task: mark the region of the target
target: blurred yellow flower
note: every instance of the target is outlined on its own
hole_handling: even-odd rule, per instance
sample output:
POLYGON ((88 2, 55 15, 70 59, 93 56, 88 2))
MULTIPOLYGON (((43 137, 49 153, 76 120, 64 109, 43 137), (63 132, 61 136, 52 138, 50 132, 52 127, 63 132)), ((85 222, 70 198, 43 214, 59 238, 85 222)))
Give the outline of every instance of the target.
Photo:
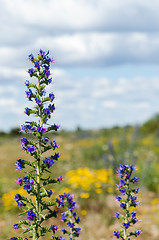
POLYGON ((108 193, 112 193, 113 192, 113 188, 109 187, 108 186, 107 191, 108 193))
POLYGON ((81 210, 81 215, 83 215, 83 216, 87 214, 87 211, 85 210, 81 210))
POLYGON ((86 198, 86 199, 90 197, 90 194, 88 193, 81 193, 80 196, 80 198, 86 198))
POLYGON ((89 191, 93 191, 99 194, 100 193, 102 192, 104 187, 108 188, 108 191, 106 192, 111 192, 113 191, 114 181, 114 177, 113 170, 109 168, 110 169, 95 169, 83 168, 79 168, 76 170, 72 170, 68 172, 67 171, 66 177, 67 175, 67 182, 70 186, 71 184, 71 188, 81 189, 88 192, 89 191), (97 188, 98 190, 95 189, 97 188))
POLYGON ((112 139, 113 146, 114 145, 118 145, 119 143, 119 138, 115 137, 112 139))
POLYGON ((152 200, 152 204, 155 205, 159 203, 159 198, 156 198, 152 200))
POLYGON ((100 188, 101 187, 101 183, 99 182, 97 182, 94 184, 96 188, 100 188))
POLYGON ((66 187, 62 188, 58 193, 59 194, 63 194, 65 192, 66 193, 70 193, 71 191, 71 189, 66 187))
POLYGON ((102 193, 102 189, 101 188, 97 188, 96 191, 97 195, 98 194, 102 193))
POLYGON ((151 139, 147 138, 143 138, 142 140, 142 144, 147 146, 148 145, 152 144, 151 143, 151 139))

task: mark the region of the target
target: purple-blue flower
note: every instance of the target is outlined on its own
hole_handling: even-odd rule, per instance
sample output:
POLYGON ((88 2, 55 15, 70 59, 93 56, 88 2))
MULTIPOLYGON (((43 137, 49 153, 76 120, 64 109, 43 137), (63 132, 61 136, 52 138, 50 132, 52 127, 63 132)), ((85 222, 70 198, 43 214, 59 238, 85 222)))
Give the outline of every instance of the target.
POLYGON ((27 219, 31 221, 35 220, 36 218, 36 214, 32 212, 34 211, 30 210, 27 212, 27 219))
POLYGON ((51 112, 49 108, 45 108, 44 110, 44 114, 46 114, 49 118, 51 114, 51 112))
POLYGON ((46 90, 44 88, 42 91, 42 95, 45 96, 46 94, 46 90))
POLYGON ((28 69, 28 74, 29 72, 30 76, 34 74, 33 73, 36 71, 32 68, 30 69, 28 69))
POLYGON ((27 86, 27 88, 30 84, 29 80, 26 80, 25 82, 25 86, 27 86))
POLYGON ((40 107, 42 103, 42 100, 39 98, 35 98, 35 101, 40 107))
POLYGON ((15 223, 13 226, 14 229, 18 229, 19 227, 18 223, 15 223))
POLYGON ((34 67, 38 69, 39 69, 40 65, 38 61, 35 61, 34 63, 34 67))
POLYGON ((55 235, 55 231, 59 230, 58 229, 56 225, 51 225, 50 229, 52 230, 55 235))
POLYGON ((18 169, 23 170, 21 169, 25 168, 25 164, 23 159, 17 159, 17 162, 14 164, 18 167, 15 169, 18 169))
POLYGON ((132 219, 133 218, 137 217, 136 216, 136 212, 131 212, 132 219))
POLYGON ((40 54, 42 56, 46 55, 45 54, 45 52, 40 49, 39 55, 40 54))
POLYGON ((14 198, 16 201, 17 202, 21 199, 21 195, 20 194, 16 194, 14 197, 14 198))
POLYGON ((47 166, 49 169, 54 163, 53 159, 47 158, 46 157, 43 161, 47 166))
POLYGON ((53 157, 55 160, 58 160, 59 156, 60 157, 59 153, 56 153, 56 151, 53 157))
POLYGON ((49 140, 49 138, 44 138, 45 142, 48 142, 49 140))
POLYGON ((55 95, 52 93, 51 94, 50 92, 49 97, 52 101, 55 99, 55 95))
POLYGON ((133 201, 130 203, 132 204, 130 205, 135 207, 139 205, 139 201, 133 201))
POLYGON ((47 79, 48 84, 50 84, 52 82, 52 78, 48 78, 50 79, 47 79))
POLYGON ((18 202, 17 206, 20 207, 25 206, 27 205, 23 202, 22 201, 18 201, 18 202))
POLYGON ((137 200, 137 197, 135 196, 130 195, 130 199, 133 201, 137 200))
POLYGON ((136 193, 138 193, 140 189, 138 188, 134 188, 133 192, 134 190, 134 193, 138 194, 136 193))
POLYGON ((134 182, 138 182, 139 178, 137 177, 133 177, 132 180, 134 182))
POLYGON ((47 192, 49 196, 49 197, 53 194, 52 190, 47 190, 47 192))
POLYGON ((126 203, 121 203, 120 206, 121 208, 126 209, 126 205, 127 207, 126 203))
POLYGON ((58 146, 55 140, 52 142, 50 142, 50 144, 54 149, 57 148, 58 148, 58 146))
POLYGON ((141 231, 142 230, 137 230, 134 232, 138 235, 140 235, 141 231))
POLYGON ((117 201, 120 201, 122 198, 120 196, 116 196, 117 201))
POLYGON ((31 89, 27 90, 29 91, 25 91, 26 95, 26 96, 30 101, 33 94, 31 89))
POLYGON ((41 126, 39 127, 38 125, 37 130, 38 132, 42 134, 44 134, 46 131, 46 129, 41 126))
POLYGON ((28 140, 24 137, 20 139, 21 144, 22 144, 26 145, 28 142, 28 140))
POLYGON ((49 62, 53 62, 54 61, 52 57, 51 59, 50 57, 46 55, 45 58, 45 60, 49 62))
POLYGON ((120 236, 120 235, 119 231, 114 231, 114 237, 115 235, 118 239, 120 236))
POLYGON ((123 223, 123 227, 128 228, 130 227, 130 222, 126 222, 128 223, 123 223))
POLYGON ((59 200, 60 199, 56 198, 56 202, 58 203, 58 207, 63 207, 64 206, 64 202, 59 200))
POLYGON ((135 171, 136 170, 136 166, 131 165, 130 167, 131 171, 135 171))
POLYGON ((64 221, 65 221, 67 217, 65 212, 64 212, 62 213, 61 214, 61 220, 64 221))
POLYGON ((33 127, 29 124, 24 124, 22 125, 21 126, 21 131, 25 131, 34 132, 35 131, 35 127, 33 127))
POLYGON ((31 146, 27 146, 27 151, 31 153, 32 155, 35 151, 35 147, 33 145, 31 146))
POLYGON ((133 225, 134 224, 139 220, 137 218, 133 218, 132 221, 133 225))
POLYGON ((70 220, 67 224, 70 228, 74 228, 75 226, 74 222, 70 222, 70 220))
POLYGON ((57 124, 51 125, 52 129, 53 127, 56 132, 58 128, 59 130, 60 126, 61 125, 57 125, 55 125, 57 124))
POLYGON ((34 58, 33 54, 30 54, 28 57, 29 60, 32 61, 34 60, 34 58))
POLYGON ((57 177, 57 181, 60 182, 64 179, 62 177, 61 175, 58 179, 57 177))
POLYGON ((80 233, 81 230, 82 229, 77 227, 74 229, 73 236, 78 237, 80 233))
POLYGON ((50 71, 45 69, 44 72, 46 78, 47 78, 51 75, 50 71))
POLYGON ((125 185, 125 181, 123 180, 122 179, 119 183, 118 185, 117 183, 117 188, 119 189, 123 186, 125 185))
POLYGON ((76 220, 76 223, 79 223, 80 221, 79 215, 75 220, 76 220))
POLYGON ((67 233, 66 229, 64 227, 60 230, 64 233, 63 234, 67 233))
POLYGON ((32 186, 34 183, 34 181, 32 180, 27 179, 26 178, 25 183, 23 187, 23 189, 29 192, 31 191, 32 187, 32 186))
POLYGON ((117 219, 120 215, 120 213, 118 212, 117 213, 116 211, 115 216, 117 219))
POLYGON ((48 107, 51 112, 53 112, 55 109, 55 105, 53 104, 51 105, 50 103, 48 107))
POLYGON ((118 190, 124 195, 126 194, 126 190, 127 189, 123 188, 118 190))
POLYGON ((21 177, 17 177, 17 183, 21 185, 23 181, 21 177))
POLYGON ((77 214, 78 213, 74 212, 72 213, 72 214, 75 219, 77 214))
POLYGON ((26 106, 24 113, 29 116, 30 114, 31 109, 27 107, 26 106))

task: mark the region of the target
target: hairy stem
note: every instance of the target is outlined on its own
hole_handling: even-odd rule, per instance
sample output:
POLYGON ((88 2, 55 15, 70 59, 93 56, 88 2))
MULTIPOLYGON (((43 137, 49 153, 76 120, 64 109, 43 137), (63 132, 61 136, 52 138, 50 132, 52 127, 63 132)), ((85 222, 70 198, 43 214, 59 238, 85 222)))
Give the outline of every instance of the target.
MULTIPOLYGON (((33 238, 33 240, 38 240, 39 236, 38 230, 39 230, 40 215, 41 211, 40 206, 40 186, 41 170, 40 166, 41 154, 41 149, 40 140, 42 139, 39 139, 38 142, 38 153, 39 153, 38 155, 36 171, 37 177, 36 179, 37 183, 37 188, 36 205, 37 219, 35 229, 34 228, 35 232, 33 238)), ((42 125, 42 116, 41 118, 42 114, 40 109, 40 119, 39 121, 41 127, 42 125)), ((40 80, 38 80, 38 91, 40 88, 40 80)))

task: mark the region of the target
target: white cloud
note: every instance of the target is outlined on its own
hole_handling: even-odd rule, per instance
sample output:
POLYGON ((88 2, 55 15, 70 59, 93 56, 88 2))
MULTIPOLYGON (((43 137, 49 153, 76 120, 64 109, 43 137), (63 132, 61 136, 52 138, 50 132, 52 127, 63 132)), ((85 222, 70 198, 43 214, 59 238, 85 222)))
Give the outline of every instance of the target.
MULTIPOLYGON (((56 97, 55 103, 56 109, 51 123, 59 123, 65 128, 75 128, 77 125, 82 127, 95 128, 120 124, 130 124, 136 122, 142 122, 144 121, 158 111, 158 105, 157 107, 159 88, 159 78, 151 78, 135 77, 130 79, 128 78, 120 78, 113 80, 110 78, 103 77, 99 78, 85 78, 85 77, 75 80, 73 76, 66 74, 67 77, 65 82, 65 71, 58 69, 58 80, 49 89, 49 91, 53 91, 56 97)), ((28 105, 23 94, 23 97, 19 95, 12 98, 11 97, 15 91, 15 87, 10 85, 9 87, 4 86, 0 86, 0 104, 1 110, 0 115, 7 118, 6 123, 7 121, 8 126, 16 125, 16 123, 22 123, 26 116, 23 116, 24 107, 28 105), (2 97, 4 93, 10 96, 8 97, 2 97), (9 118, 6 116, 12 116, 9 118)))
POLYGON ((57 1, 53 0, 11 0, 1 0, 0 21, 1 30, 0 41, 0 65, 6 67, 11 67, 20 68, 26 66, 26 59, 28 54, 32 51, 39 50, 39 48, 50 49, 54 55, 58 66, 70 66, 97 67, 95 66, 105 67, 129 63, 131 64, 146 63, 153 64, 159 62, 158 51, 159 53, 159 36, 158 32, 159 26, 159 17, 158 12, 159 2, 156 0, 123 0, 119 1, 113 0, 101 0, 97 1, 93 0, 81 0, 77 1, 73 0, 61 0, 57 1))
POLYGON ((44 37, 38 38, 34 45, 36 49, 43 48, 46 46, 53 52, 54 52, 58 59, 57 64, 83 66, 100 66, 107 67, 111 65, 131 63, 158 63, 159 59, 157 52, 159 52, 159 34, 133 33, 101 33, 95 32, 93 33, 78 33, 70 35, 65 35, 54 37, 44 37))
POLYGON ((105 126, 111 126, 119 124, 127 124, 143 122, 157 112, 158 108, 156 104, 158 100, 159 86, 159 78, 149 78, 135 77, 130 79, 128 78, 119 78, 115 80, 108 78, 81 78, 76 80, 72 77, 67 76, 67 82, 62 78, 57 81, 54 86, 54 92, 57 97, 55 103, 57 107, 54 116, 54 121, 60 123, 65 128, 73 128, 77 126, 87 127, 89 128, 105 126))
POLYGON ((39 49, 41 48, 45 50, 49 49, 51 54, 55 56, 55 61, 57 66, 63 66, 100 67, 107 67, 115 65, 130 64, 154 64, 159 63, 159 58, 158 54, 159 50, 159 34, 145 33, 104 33, 94 32, 90 33, 77 33, 51 37, 47 36, 36 37, 29 51, 30 44, 25 47, 20 47, 16 46, 12 47, 0 47, 0 53, 1 57, 0 62, 2 73, 2 74, 9 75, 13 72, 13 76, 17 75, 25 78, 25 64, 29 67, 29 63, 27 59, 28 54, 31 52, 31 49, 38 53, 39 49))
POLYGON ((2 66, 4 67, 0 67, 1 78, 2 77, 8 79, 6 78, 10 78, 14 79, 19 78, 24 79, 28 77, 28 73, 24 70, 26 69, 20 68, 19 69, 17 68, 10 67, 2 66))
POLYGON ((4 13, 2 12, 2 16, 5 14, 20 22, 25 25, 29 25, 33 27, 44 27, 52 29, 58 29, 64 31, 65 29, 70 30, 95 30, 99 29, 110 30, 112 29, 117 31, 120 30, 144 30, 158 29, 159 23, 158 10, 159 4, 157 0, 151 0, 153 1, 145 0, 119 0, 121 1, 113 0, 100 0, 96 1, 94 0, 77 0, 79 1, 71 0, 57 0, 26 0, 1 0, 2 4, 5 9, 4 13))
POLYGON ((3 95, 11 96, 11 95, 15 97, 16 95, 17 97, 20 91, 19 87, 18 87, 14 85, 4 84, 6 85, 0 85, 0 93, 1 97, 3 95))
POLYGON ((106 100, 108 101, 103 101, 102 103, 103 107, 108 108, 116 108, 117 107, 117 103, 116 102, 111 100, 112 101, 106 100))
POLYGON ((10 106, 9 107, 17 105, 16 104, 16 103, 15 99, 4 98, 0 98, 0 107, 6 107, 10 106))

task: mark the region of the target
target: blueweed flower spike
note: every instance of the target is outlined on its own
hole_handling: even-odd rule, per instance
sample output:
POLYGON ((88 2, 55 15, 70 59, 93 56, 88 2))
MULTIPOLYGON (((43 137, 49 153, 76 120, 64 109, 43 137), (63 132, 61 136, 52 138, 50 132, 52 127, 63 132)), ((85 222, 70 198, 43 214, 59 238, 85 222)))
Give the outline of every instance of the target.
POLYGON ((36 117, 37 121, 26 121, 21 127, 21 131, 26 135, 20 139, 20 142, 24 151, 31 156, 30 162, 20 158, 15 163, 17 171, 23 171, 25 168, 25 176, 21 177, 17 177, 17 184, 21 186, 26 191, 27 197, 17 194, 14 197, 16 204, 20 208, 25 219, 18 222, 13 225, 13 230, 22 229, 25 236, 24 237, 13 237, 8 240, 26 240, 31 239, 35 240, 42 239, 46 239, 46 235, 49 231, 52 235, 52 239, 61 240, 66 240, 66 235, 68 240, 73 240, 80 235, 80 229, 77 225, 80 221, 80 220, 75 211, 76 203, 73 198, 73 196, 68 193, 64 193, 55 198, 52 190, 48 189, 48 185, 53 184, 59 184, 63 179, 61 175, 53 179, 49 176, 45 175, 51 171, 54 165, 58 161, 60 156, 58 152, 59 146, 54 139, 52 142, 45 134, 46 134, 53 130, 57 131, 60 126, 55 124, 50 125, 48 121, 55 109, 54 101, 55 97, 54 93, 47 93, 45 89, 47 85, 51 84, 52 80, 51 76, 50 65, 53 61, 53 59, 49 57, 49 53, 41 50, 36 58, 33 54, 30 54, 28 58, 34 66, 28 70, 28 74, 32 78, 34 82, 28 80, 24 81, 27 88, 25 92, 26 98, 35 105, 31 108, 26 107, 24 113, 28 116, 32 116, 36 117), (58 219, 55 221, 52 220, 52 224, 48 227, 46 221, 51 218, 58 219), (54 152, 46 157, 42 157, 48 150, 52 150, 54 152), (63 223, 61 228, 59 225, 60 220, 63 223), (26 134, 33 136, 28 138, 27 139, 26 134))
POLYGON ((133 170, 134 172, 136 168, 136 167, 132 165, 120 165, 119 169, 118 170, 118 176, 120 180, 119 184, 117 184, 117 188, 123 196, 117 196, 116 199, 120 204, 120 208, 122 209, 122 213, 117 212, 115 213, 115 217, 123 221, 121 230, 115 231, 114 232, 114 236, 119 239, 122 240, 130 240, 132 236, 133 237, 137 237, 141 232, 141 230, 131 231, 130 232, 131 227, 139 220, 136 217, 136 211, 131 211, 131 207, 132 207, 136 208, 139 204, 139 200, 138 202, 137 199, 136 195, 139 191, 139 188, 135 188, 134 189, 133 184, 138 182, 138 178, 136 177, 132 177, 133 170))

